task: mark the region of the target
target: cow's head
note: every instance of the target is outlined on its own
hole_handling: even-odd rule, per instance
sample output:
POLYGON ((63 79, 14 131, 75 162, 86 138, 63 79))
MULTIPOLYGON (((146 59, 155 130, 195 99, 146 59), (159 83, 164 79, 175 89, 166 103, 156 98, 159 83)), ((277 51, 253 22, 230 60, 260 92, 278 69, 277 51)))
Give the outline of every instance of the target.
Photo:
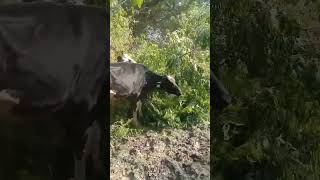
POLYGON ((170 76, 166 75, 168 76, 163 76, 162 80, 160 81, 159 88, 162 88, 160 89, 164 90, 169 93, 172 94, 179 96, 181 95, 181 91, 177 84, 176 83, 174 78, 170 76))
POLYGON ((123 56, 118 56, 117 58, 117 62, 125 62, 132 63, 136 63, 136 61, 134 61, 131 57, 126 54, 121 55, 123 56))

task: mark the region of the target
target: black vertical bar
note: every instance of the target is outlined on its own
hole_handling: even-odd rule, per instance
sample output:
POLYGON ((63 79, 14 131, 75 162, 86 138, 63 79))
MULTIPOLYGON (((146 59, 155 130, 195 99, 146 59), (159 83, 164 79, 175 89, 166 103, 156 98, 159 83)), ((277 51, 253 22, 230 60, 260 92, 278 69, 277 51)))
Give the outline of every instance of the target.
POLYGON ((106 4, 107 18, 107 41, 106 45, 107 45, 106 51, 107 51, 106 55, 107 67, 107 74, 106 83, 107 81, 106 88, 107 86, 105 94, 107 94, 106 98, 107 106, 107 112, 106 127, 107 125, 106 132, 106 141, 105 139, 106 144, 105 148, 108 153, 107 154, 106 161, 105 159, 107 170, 106 168, 107 174, 107 178, 105 179, 110 179, 110 125, 111 127, 110 120, 110 97, 108 92, 110 91, 110 80, 109 76, 110 70, 110 0, 106 0, 106 4))

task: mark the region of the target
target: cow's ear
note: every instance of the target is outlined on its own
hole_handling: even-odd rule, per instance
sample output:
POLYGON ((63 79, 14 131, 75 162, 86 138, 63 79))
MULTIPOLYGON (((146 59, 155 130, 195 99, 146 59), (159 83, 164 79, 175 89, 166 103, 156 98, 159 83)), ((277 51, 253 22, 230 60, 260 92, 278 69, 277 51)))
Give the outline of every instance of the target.
POLYGON ((21 54, 25 54, 30 46, 31 46, 32 41, 35 34, 35 30, 36 24, 34 19, 33 18, 25 17, 0 17, 0 42, 4 43, 6 46, 16 53, 21 54))

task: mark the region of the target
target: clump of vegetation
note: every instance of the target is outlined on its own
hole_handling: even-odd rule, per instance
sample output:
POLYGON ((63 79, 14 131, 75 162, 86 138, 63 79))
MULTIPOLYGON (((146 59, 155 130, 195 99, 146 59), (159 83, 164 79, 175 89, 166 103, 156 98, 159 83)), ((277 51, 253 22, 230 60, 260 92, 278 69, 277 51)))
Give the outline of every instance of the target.
POLYGON ((213 4, 216 19, 212 19, 213 29, 213 38, 214 64, 222 80, 231 92, 234 98, 233 102, 217 119, 211 135, 213 139, 212 164, 212 178, 217 179, 285 179, 293 180, 304 179, 319 179, 320 131, 319 121, 320 117, 320 66, 319 53, 312 44, 312 40, 303 29, 311 25, 309 19, 317 18, 319 11, 313 7, 319 7, 319 2, 301 1, 292 2, 288 8, 286 1, 274 1, 232 0, 222 3, 213 4), (302 11, 310 9, 317 10, 316 12, 312 11, 302 11))
MULTIPOLYGON (((127 53, 139 63, 146 65, 149 69, 163 75, 168 74, 174 76, 184 95, 178 98, 171 98, 160 92, 153 93, 146 102, 143 107, 143 116, 140 120, 146 127, 157 128, 161 128, 166 126, 175 127, 185 127, 193 123, 204 121, 209 121, 210 98, 209 94, 210 90, 209 81, 210 76, 209 69, 210 60, 209 55, 209 48, 210 30, 209 1, 161 1, 152 0, 144 1, 141 8, 136 8, 128 1, 111 0, 111 5, 111 62, 115 61, 116 57, 123 53, 127 53)), ((118 119, 114 124, 112 134, 114 135, 119 133, 123 135, 130 131, 129 127, 125 125, 126 118, 113 113, 112 118, 118 119)))

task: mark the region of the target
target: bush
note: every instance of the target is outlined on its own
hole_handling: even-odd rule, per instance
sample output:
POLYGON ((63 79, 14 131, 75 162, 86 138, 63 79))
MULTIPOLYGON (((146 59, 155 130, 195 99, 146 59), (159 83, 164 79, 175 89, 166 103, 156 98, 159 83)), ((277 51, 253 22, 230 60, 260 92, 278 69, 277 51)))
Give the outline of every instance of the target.
MULTIPOLYGON (((211 175, 216 179, 305 179, 313 179, 319 176, 319 145, 320 139, 319 132, 320 108, 319 87, 319 81, 316 77, 320 70, 319 57, 316 51, 311 47, 298 43, 301 38, 309 39, 303 35, 302 28, 306 26, 305 21, 301 21, 299 14, 301 11, 294 5, 288 8, 275 3, 267 3, 248 0, 241 0, 228 4, 220 4, 214 30, 216 39, 214 44, 216 64, 224 64, 220 66, 221 78, 233 95, 235 100, 233 104, 226 109, 217 120, 217 125, 212 132, 215 151, 212 151, 212 163, 214 171, 211 175), (274 9, 279 9, 276 18, 272 19, 274 9)), ((304 6, 311 6, 307 2, 304 6)))

